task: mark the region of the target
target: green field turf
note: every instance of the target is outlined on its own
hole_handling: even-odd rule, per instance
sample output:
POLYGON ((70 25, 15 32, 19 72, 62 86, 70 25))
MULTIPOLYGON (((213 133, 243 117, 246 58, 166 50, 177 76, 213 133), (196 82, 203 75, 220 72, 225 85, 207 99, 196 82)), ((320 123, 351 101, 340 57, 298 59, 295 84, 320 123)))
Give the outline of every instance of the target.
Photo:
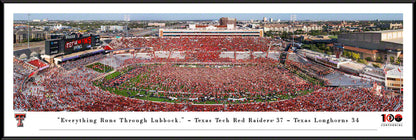
POLYGON ((111 71, 115 68, 110 67, 112 66, 105 65, 99 62, 96 62, 96 63, 85 66, 92 69, 95 71, 102 73, 106 73, 111 71))
MULTIPOLYGON (((136 84, 141 82, 143 78, 144 80, 149 73, 143 73, 139 74, 135 77, 120 85, 117 87, 134 88, 141 89, 136 91, 135 90, 121 89, 110 87, 106 87, 102 84, 104 80, 105 81, 110 80, 117 77, 122 75, 133 68, 131 67, 127 67, 108 75, 102 79, 103 81, 96 80, 93 84, 103 89, 119 95, 134 98, 145 100, 160 102, 180 103, 191 102, 195 104, 228 104, 230 103, 235 104, 244 103, 248 103, 252 101, 259 102, 263 102, 276 101, 294 98, 298 96, 302 96, 312 92, 312 90, 298 91, 298 94, 288 95, 283 95, 279 94, 267 95, 272 99, 260 99, 259 100, 260 96, 251 96, 251 100, 241 101, 236 101, 232 102, 227 100, 229 98, 228 94, 220 98, 222 99, 216 101, 210 100, 203 102, 193 101, 189 100, 192 94, 185 94, 180 96, 177 100, 173 100, 167 99, 167 97, 163 98, 164 94, 160 92, 156 93, 145 92, 151 90, 156 90, 157 87, 160 87, 159 90, 168 91, 169 89, 168 87, 164 87, 160 85, 155 85, 151 87, 136 87, 136 84), (127 93, 130 92, 130 95, 127 93), (140 94, 141 96, 137 96, 140 94)), ((300 77, 305 78, 310 82, 317 83, 313 78, 297 73, 300 77)))

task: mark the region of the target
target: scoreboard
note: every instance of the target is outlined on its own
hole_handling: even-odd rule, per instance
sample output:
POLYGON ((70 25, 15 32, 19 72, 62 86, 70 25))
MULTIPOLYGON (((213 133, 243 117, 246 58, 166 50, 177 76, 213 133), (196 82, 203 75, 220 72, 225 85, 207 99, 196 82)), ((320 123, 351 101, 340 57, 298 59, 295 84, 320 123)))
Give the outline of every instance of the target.
POLYGON ((73 53, 90 49, 93 47, 101 45, 100 44, 100 36, 98 35, 91 35, 93 34, 86 36, 78 36, 72 35, 64 37, 66 38, 60 39, 53 39, 45 41, 45 54, 50 55, 52 55, 60 53, 69 54, 73 53))
POLYGON ((92 37, 92 45, 95 46, 99 46, 100 44, 100 36, 98 35, 94 35, 90 36, 92 37))
POLYGON ((87 36, 89 37, 76 38, 72 39, 65 39, 64 42, 64 52, 65 54, 69 54, 72 53, 86 50, 91 48, 91 36, 87 36))
POLYGON ((45 41, 45 54, 52 55, 57 54, 61 51, 59 50, 62 42, 60 39, 52 39, 54 40, 49 40, 45 41))

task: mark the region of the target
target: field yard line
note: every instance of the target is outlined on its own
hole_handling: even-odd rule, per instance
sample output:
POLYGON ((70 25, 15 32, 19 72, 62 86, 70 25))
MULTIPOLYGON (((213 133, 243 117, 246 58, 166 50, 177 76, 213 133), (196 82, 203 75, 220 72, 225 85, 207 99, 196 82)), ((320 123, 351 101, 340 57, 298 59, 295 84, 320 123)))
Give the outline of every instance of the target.
POLYGON ((100 79, 106 76, 115 72, 116 72, 116 69, 113 69, 113 70, 109 72, 99 76, 93 79, 93 81, 100 79))

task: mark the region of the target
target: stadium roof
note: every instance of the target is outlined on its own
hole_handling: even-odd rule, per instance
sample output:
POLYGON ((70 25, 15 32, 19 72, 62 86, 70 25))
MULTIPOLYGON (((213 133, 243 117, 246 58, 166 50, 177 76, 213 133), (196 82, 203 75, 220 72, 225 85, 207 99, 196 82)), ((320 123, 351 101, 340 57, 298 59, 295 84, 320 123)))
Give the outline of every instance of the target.
POLYGON ((403 67, 399 67, 399 68, 397 68, 387 71, 387 75, 385 76, 392 78, 403 78, 403 67), (400 69, 400 72, 399 70, 400 69))
POLYGON ((388 42, 400 44, 403 44, 403 38, 396 38, 396 39, 382 40, 384 42, 388 42))
POLYGON ((394 32, 403 31, 403 29, 400 29, 396 30, 389 30, 375 31, 369 31, 363 33, 385 33, 394 32))
POLYGON ((401 67, 402 66, 390 64, 386 64, 385 67, 387 70, 396 69, 401 67))
POLYGON ((57 57, 53 58, 58 61, 65 61, 71 59, 77 58, 83 55, 87 54, 91 54, 99 52, 104 51, 103 49, 90 49, 92 50, 87 50, 73 53, 65 55, 64 55, 57 57))
POLYGON ((379 51, 375 50, 372 50, 360 48, 351 46, 343 46, 345 50, 349 50, 353 51, 358 52, 369 54, 375 54, 379 51))
POLYGON ((340 65, 350 68, 356 70, 361 70, 365 68, 366 66, 366 65, 358 63, 352 62, 347 62, 345 63, 341 63, 340 65))

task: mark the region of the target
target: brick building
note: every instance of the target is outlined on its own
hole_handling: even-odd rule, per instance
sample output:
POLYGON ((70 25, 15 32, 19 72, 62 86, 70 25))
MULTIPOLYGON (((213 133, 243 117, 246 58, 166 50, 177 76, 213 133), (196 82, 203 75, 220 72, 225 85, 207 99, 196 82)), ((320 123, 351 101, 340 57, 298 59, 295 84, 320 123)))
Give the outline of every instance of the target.
POLYGON ((378 57, 382 58, 384 61, 388 61, 392 55, 395 59, 399 57, 403 50, 403 30, 386 30, 384 31, 376 31, 362 32, 346 33, 338 35, 338 42, 344 44, 344 49, 360 53, 361 58, 371 57, 373 61, 378 57))
POLYGON ((232 25, 236 26, 236 20, 237 22, 236 18, 225 17, 221 17, 219 21, 220 25, 225 26, 227 26, 229 24, 234 24, 232 25))

